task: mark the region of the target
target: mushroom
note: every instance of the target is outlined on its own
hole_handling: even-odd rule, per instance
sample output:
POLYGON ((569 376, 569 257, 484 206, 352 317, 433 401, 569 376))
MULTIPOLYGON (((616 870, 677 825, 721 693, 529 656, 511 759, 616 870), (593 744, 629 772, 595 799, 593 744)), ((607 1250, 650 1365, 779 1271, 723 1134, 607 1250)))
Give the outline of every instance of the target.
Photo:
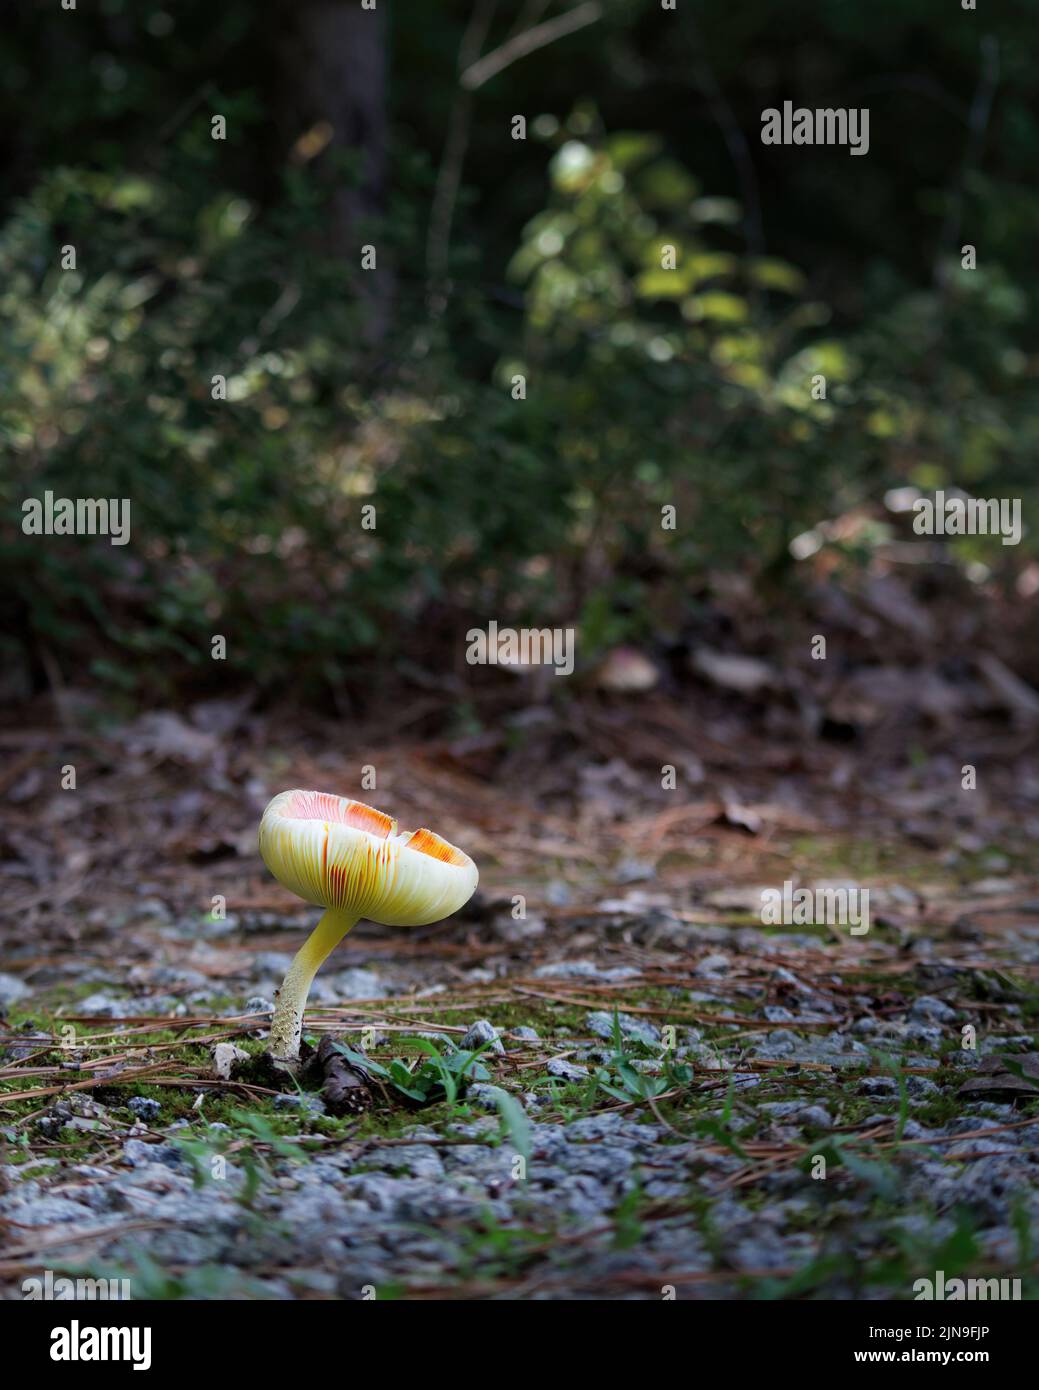
POLYGON ((479 877, 477 867, 467 855, 428 829, 398 833, 396 820, 360 802, 332 794, 295 789, 280 793, 267 804, 259 828, 259 850, 267 867, 280 882, 305 901, 326 908, 315 929, 294 958, 277 997, 271 1026, 270 1056, 289 1071, 298 1064, 305 1003, 316 971, 333 949, 361 917, 389 926, 420 926, 439 921, 461 908, 475 892, 479 877))

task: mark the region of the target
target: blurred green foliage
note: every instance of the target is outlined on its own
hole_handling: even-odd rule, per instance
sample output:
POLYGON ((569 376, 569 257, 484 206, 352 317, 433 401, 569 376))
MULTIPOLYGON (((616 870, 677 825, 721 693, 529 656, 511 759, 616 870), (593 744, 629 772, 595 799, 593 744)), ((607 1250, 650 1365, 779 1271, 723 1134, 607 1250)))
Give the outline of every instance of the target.
POLYGON ((214 675, 211 636, 227 636, 229 666, 267 685, 338 683, 356 660, 386 659, 488 618, 581 622, 584 650, 680 627, 691 586, 715 565, 775 576, 789 568, 792 537, 901 483, 1029 497, 1037 452, 1033 159, 1039 134, 1014 37, 1027 14, 937 20, 926 5, 782 7, 691 7, 698 27, 663 33, 655 4, 609 5, 599 26, 514 65, 477 95, 449 256, 450 294, 426 294, 426 226, 468 6, 451 1, 437 26, 412 4, 395 10, 391 48, 392 194, 371 239, 394 283, 388 329, 375 336, 358 260, 328 250, 330 172, 280 152, 269 114, 278 71, 277 34, 250 27, 245 3, 171 10, 110 1, 71 38, 64 17, 14 25, 0 45, 16 112, 58 60, 46 41, 82 46, 74 77, 12 142, 0 233, 0 511, 6 645, 132 692, 214 675), (871 104, 873 149, 866 160, 835 150, 761 152, 760 109, 785 97, 813 104, 871 104), (48 489, 57 495, 131 498, 133 543, 22 535, 21 502, 48 489), (981 31, 1002 36, 1001 85, 978 167, 962 168, 981 31), (758 184, 749 191, 703 79, 704 64, 748 142, 758 184), (894 130, 910 73, 925 73, 910 132, 894 130), (746 236, 747 192, 763 204, 764 244, 746 236), (962 186, 956 246, 936 244, 962 186), (208 138, 212 110, 229 116, 228 144, 208 138), (979 269, 960 270, 959 241, 978 244, 979 269), (526 110, 530 139, 512 142, 510 119, 526 110), (65 244, 77 247, 76 270, 59 268, 65 244), (363 505, 376 506, 377 529, 361 528, 363 505))

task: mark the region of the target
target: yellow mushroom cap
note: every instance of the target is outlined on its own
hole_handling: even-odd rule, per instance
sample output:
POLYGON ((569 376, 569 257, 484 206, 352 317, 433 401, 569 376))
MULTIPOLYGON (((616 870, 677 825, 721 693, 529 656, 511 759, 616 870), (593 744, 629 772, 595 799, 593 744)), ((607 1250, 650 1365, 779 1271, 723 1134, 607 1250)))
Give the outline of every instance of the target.
POLYGON ((281 883, 305 901, 391 926, 416 926, 436 922, 460 909, 472 895, 478 883, 478 870, 468 855, 427 829, 398 833, 396 820, 366 805, 334 794, 295 789, 277 794, 265 809, 259 829, 259 850, 268 868, 281 883))

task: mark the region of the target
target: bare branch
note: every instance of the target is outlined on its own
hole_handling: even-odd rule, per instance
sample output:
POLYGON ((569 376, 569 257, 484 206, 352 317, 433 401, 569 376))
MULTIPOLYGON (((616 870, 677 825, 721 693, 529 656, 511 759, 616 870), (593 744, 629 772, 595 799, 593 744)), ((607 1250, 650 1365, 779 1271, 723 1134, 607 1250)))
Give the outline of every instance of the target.
POLYGON ((507 37, 510 39, 519 33, 539 23, 544 13, 551 5, 552 0, 526 0, 509 31, 507 37))
POLYGON ((582 4, 558 17, 538 25, 519 34, 474 63, 462 72, 460 80, 463 87, 473 92, 493 77, 519 59, 597 21, 602 15, 602 8, 597 0, 586 0, 582 4))
MULTIPOLYGON (((447 271, 451 230, 464 163, 469 141, 472 96, 470 91, 464 89, 455 93, 449 118, 448 132, 437 178, 427 237, 427 268, 430 280, 430 288, 442 281, 447 271)), ((497 9, 497 0, 481 0, 473 12, 462 39, 459 52, 459 71, 463 72, 477 60, 497 9)))

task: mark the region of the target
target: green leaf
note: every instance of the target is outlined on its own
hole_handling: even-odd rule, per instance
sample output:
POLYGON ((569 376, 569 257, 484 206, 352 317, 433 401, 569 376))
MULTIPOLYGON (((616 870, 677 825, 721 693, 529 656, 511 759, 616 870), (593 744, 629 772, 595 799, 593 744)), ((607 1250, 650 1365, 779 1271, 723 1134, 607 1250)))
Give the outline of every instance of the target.
POLYGON ((503 1089, 495 1088, 495 1102, 499 1111, 505 1132, 516 1151, 529 1163, 532 1149, 532 1133, 530 1123, 525 1110, 515 1098, 503 1089))
POLYGON ((387 1078, 390 1074, 387 1068, 369 1058, 364 1054, 356 1052, 344 1044, 336 1042, 334 1046, 351 1064, 378 1077, 387 1078))

